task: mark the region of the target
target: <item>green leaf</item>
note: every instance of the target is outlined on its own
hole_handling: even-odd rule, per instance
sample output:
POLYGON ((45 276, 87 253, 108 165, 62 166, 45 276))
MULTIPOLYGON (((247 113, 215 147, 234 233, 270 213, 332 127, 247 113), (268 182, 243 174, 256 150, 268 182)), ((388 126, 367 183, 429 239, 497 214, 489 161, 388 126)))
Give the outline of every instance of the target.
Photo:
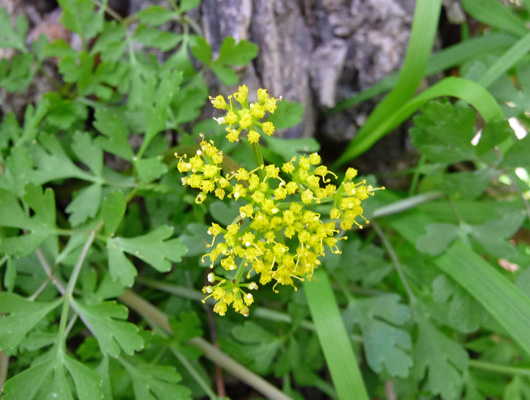
POLYGON ((37 184, 41 184, 57 180, 61 180, 67 178, 76 178, 80 179, 91 180, 91 175, 83 171, 73 163, 64 150, 56 136, 45 134, 41 134, 38 143, 33 143, 30 149, 35 165, 37 168, 33 173, 32 181, 37 184))
POLYGON ((463 333, 471 333, 476 331, 480 328, 480 324, 485 320, 486 315, 483 309, 470 295, 457 285, 450 280, 446 275, 439 275, 433 282, 433 299, 439 303, 443 303, 444 308, 443 312, 447 313, 448 321, 450 325, 454 329, 463 333))
POLYGON ((123 358, 117 359, 125 368, 131 377, 135 398, 146 400, 191 400, 190 391, 185 387, 177 383, 181 381, 181 376, 177 373, 173 367, 167 366, 139 363, 134 365, 123 358))
POLYGON ((103 231, 106 236, 111 236, 114 234, 122 220, 126 210, 126 205, 124 196, 121 190, 111 192, 108 196, 103 199, 101 208, 102 212, 102 217, 104 222, 104 226, 103 231))
POLYGON ((85 188, 80 190, 77 195, 70 204, 66 207, 65 211, 70 214, 69 221, 72 226, 77 226, 86 221, 87 219, 95 217, 100 207, 102 194, 102 185, 99 183, 95 183, 85 188))
POLYGON ((21 236, 4 238, 3 243, 4 249, 6 253, 11 255, 15 254, 22 257, 31 253, 43 242, 49 237, 55 234, 56 229, 55 224, 55 220, 56 214, 54 192, 49 188, 43 193, 42 188, 29 183, 25 188, 26 192, 24 196, 24 200, 29 207, 34 211, 34 216, 28 217, 20 206, 16 198, 11 194, 3 189, 0 189, 0 219, 0 225, 22 229, 30 232, 21 236))
POLYGON ((467 13, 468 13, 477 20, 518 37, 520 36, 524 36, 528 31, 523 21, 513 14, 509 9, 509 8, 494 0, 483 0, 479 1, 473 0, 463 0, 462 5, 467 13))
POLYGON ((526 380, 521 377, 516 376, 504 389, 502 398, 505 400, 520 400, 524 399, 525 400, 530 399, 530 385, 527 379, 526 380))
POLYGON ((191 81, 181 88, 176 94, 171 105, 174 114, 173 118, 176 125, 181 124, 195 120, 200 115, 201 111, 205 104, 208 97, 208 88, 206 85, 204 80, 201 75, 196 75, 191 81))
POLYGON ((76 83, 78 86, 78 91, 80 95, 84 95, 92 93, 91 88, 94 78, 93 72, 95 65, 95 57, 82 50, 76 57, 68 56, 61 58, 58 64, 59 71, 63 76, 64 81, 70 83, 76 83))
POLYGON ((162 226, 155 230, 144 235, 133 238, 110 238, 107 242, 107 249, 109 257, 109 269, 113 279, 117 279, 124 285, 131 286, 136 275, 136 270, 132 264, 125 256, 123 252, 131 254, 147 263, 160 272, 166 272, 171 269, 171 265, 170 261, 176 262, 180 262, 182 256, 186 254, 187 250, 179 238, 169 239, 173 233, 173 228, 166 226, 162 226))
POLYGON ((62 350, 58 350, 54 356, 45 361, 33 366, 10 379, 4 386, 4 397, 15 400, 30 400, 37 398, 73 400, 69 383, 65 376, 65 366, 73 379, 76 390, 76 398, 80 400, 98 400, 102 399, 101 379, 98 373, 85 365, 70 357, 64 354, 62 350))
POLYGON ((177 16, 174 12, 167 9, 161 6, 153 5, 138 12, 138 18, 141 22, 148 23, 156 27, 161 25, 175 18, 177 16))
POLYGON ((114 154, 128 161, 132 161, 134 157, 134 154, 128 142, 126 129, 121 119, 117 114, 113 114, 108 110, 97 108, 95 115, 95 120, 94 125, 104 136, 98 137, 96 141, 104 150, 114 154))
POLYGON ((389 374, 403 378, 407 377, 413 364, 412 359, 408 352, 412 347, 411 339, 407 331, 395 327, 394 325, 402 325, 410 319, 409 308, 399 303, 399 295, 389 294, 379 296, 364 300, 355 301, 354 306, 357 312, 357 320, 361 327, 365 352, 369 366, 377 373, 381 373, 384 367, 389 374))
POLYGON ((239 217, 239 206, 236 201, 231 200, 228 204, 220 200, 214 200, 210 205, 210 212, 213 218, 221 224, 227 226, 233 222, 235 218, 239 217))
POLYGON ((177 342, 181 343, 189 340, 196 337, 202 337, 203 333, 201 327, 201 323, 199 318, 195 312, 186 312, 188 313, 183 313, 174 318, 169 319, 169 323, 171 330, 173 333, 173 339, 177 342))
POLYGON ((46 118, 46 123, 56 128, 66 130, 70 128, 75 123, 79 121, 84 122, 88 116, 88 107, 84 104, 67 99, 64 98, 57 93, 53 92, 49 92, 43 96, 49 101, 50 105, 46 118))
POLYGON ((200 223, 191 223, 186 226, 185 232, 180 236, 181 241, 187 249, 186 255, 190 257, 205 254, 207 251, 207 245, 211 243, 211 236, 209 236, 207 232, 209 228, 207 225, 200 223))
POLYGON ((147 27, 146 24, 142 23, 138 27, 134 35, 134 39, 143 44, 144 46, 157 48, 163 51, 168 51, 174 49, 181 40, 180 36, 174 33, 161 31, 156 28, 147 27))
POLYGON ((270 371, 273 362, 283 344, 283 339, 277 337, 258 325, 250 321, 246 321, 243 325, 236 326, 231 332, 235 339, 247 345, 240 347, 247 357, 251 360, 250 367, 260 374, 265 374, 270 371))
POLYGON ((74 152, 81 161, 93 172, 95 176, 101 177, 103 168, 103 152, 100 147, 94 144, 90 135, 86 133, 76 132, 73 137, 73 141, 71 147, 74 152))
POLYGON ((120 348, 127 354, 132 355, 135 351, 139 351, 143 349, 143 340, 136 325, 125 321, 127 318, 127 308, 112 301, 91 305, 81 304, 74 300, 74 303, 86 321, 89 325, 88 327, 97 339, 102 353, 117 357, 120 353, 120 348))
POLYGON ((458 235, 460 228, 455 225, 447 223, 434 223, 426 226, 426 233, 417 240, 416 244, 416 248, 418 251, 428 253, 434 256, 441 254, 458 235))
POLYGON ((103 30, 104 14, 105 7, 99 7, 98 12, 94 13, 94 3, 90 0, 58 0, 59 5, 63 8, 63 13, 60 20, 63 25, 71 31, 77 33, 84 39, 91 39, 103 30))
POLYGON ((179 6, 179 10, 182 12, 186 12, 191 10, 195 8, 200 4, 201 0, 181 0, 179 6))
POLYGON ((285 129, 293 127, 299 124, 302 120, 305 110, 304 106, 302 104, 295 102, 290 102, 283 100, 278 103, 278 107, 273 114, 272 114, 266 119, 273 123, 276 129, 285 129))
POLYGON ((12 48, 20 50, 24 52, 26 51, 25 40, 28 29, 28 23, 22 14, 17 18, 16 25, 17 31, 12 27, 10 19, 6 9, 4 8, 0 8, 0 48, 12 48))
POLYGON ((192 53, 195 58, 201 62, 206 65, 211 65, 211 54, 212 56, 211 48, 206 39, 201 36, 193 36, 191 42, 190 48, 192 53))
POLYGON ((214 64, 210 67, 214 73, 224 85, 236 85, 239 81, 237 75, 232 68, 221 65, 214 64))
POLYGON ((15 294, 4 292, 0 294, 0 313, 9 315, 3 317, 0 326, 0 349, 9 353, 13 353, 16 348, 28 333, 50 312, 62 303, 63 299, 58 299, 53 302, 46 303, 27 300, 15 294))
POLYGON ((461 391, 463 382, 462 377, 463 372, 467 369, 468 356, 464 349, 456 342, 448 338, 436 329, 429 320, 420 313, 418 313, 418 337, 414 353, 414 365, 413 370, 417 379, 422 380, 426 374, 426 389, 435 395, 439 394, 445 399, 453 399, 457 398, 461 391))
POLYGON ((46 115, 50 105, 49 101, 44 99, 39 102, 36 110, 31 104, 26 109, 24 117, 24 127, 21 135, 16 141, 15 145, 17 146, 27 142, 34 141, 37 136, 39 132, 38 129, 39 125, 42 121, 46 115))
POLYGON ((114 20, 105 24, 102 33, 98 36, 97 41, 90 52, 92 55, 96 54, 100 54, 102 61, 119 61, 121 58, 127 45, 126 35, 127 35, 125 27, 116 23, 114 20))
POLYGON ((462 199, 474 199, 482 195, 489 184, 492 177, 495 173, 494 169, 484 168, 469 172, 463 172, 444 174, 441 179, 438 188, 448 195, 462 199))
POLYGON ((21 93, 26 89, 33 79, 34 76, 37 69, 33 67, 35 60, 31 53, 24 53, 22 54, 15 54, 10 61, 4 57, 0 62, 0 87, 4 88, 11 93, 17 92, 21 93))
POLYGON ((481 134, 481 137, 476 149, 478 155, 481 156, 485 154, 496 146, 502 143, 513 135, 513 131, 509 124, 508 120, 499 120, 490 123, 486 125, 481 134))
POLYGON ((33 169, 33 163, 25 146, 17 146, 11 150, 11 153, 5 164, 4 175, 0 175, 0 187, 9 191, 13 194, 22 197, 25 191, 25 186, 29 180, 30 182, 33 169))
POLYGON ((470 108, 455 106, 446 102, 431 102, 422 107, 422 114, 414 118, 414 122, 415 126, 410 131, 412 142, 420 151, 425 156, 434 162, 447 163, 447 164, 465 160, 471 160, 475 158, 475 149, 471 142, 474 136, 475 111, 470 108))
POLYGON ((135 160, 134 164, 138 173, 139 180, 144 183, 148 183, 158 179, 168 171, 167 165, 163 161, 163 156, 159 156, 155 157, 135 160))
POLYGON ((226 37, 222 43, 219 52, 219 57, 215 60, 214 65, 220 65, 241 66, 246 65, 257 56, 258 50, 258 46, 245 40, 241 40, 237 43, 233 37, 226 37))
POLYGON ((51 57, 64 58, 65 56, 69 56, 75 59, 78 57, 78 52, 71 47, 69 43, 61 39, 56 39, 52 42, 47 44, 45 48, 44 55, 47 57, 51 57))
POLYGON ((515 142, 507 153, 504 157, 504 159, 500 165, 501 168, 514 168, 521 167, 530 170, 530 161, 528 155, 530 152, 530 134, 521 139, 515 142))

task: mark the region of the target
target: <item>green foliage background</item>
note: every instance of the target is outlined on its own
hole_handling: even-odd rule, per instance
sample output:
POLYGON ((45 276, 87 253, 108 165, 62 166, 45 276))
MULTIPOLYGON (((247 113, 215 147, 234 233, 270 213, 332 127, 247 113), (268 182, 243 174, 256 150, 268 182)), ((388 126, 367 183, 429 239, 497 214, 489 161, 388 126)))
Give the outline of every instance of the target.
MULTIPOLYGON (((199 0, 170 1, 170 7, 152 6, 130 17, 105 20, 106 2, 97 8, 91 0, 61 0, 63 26, 82 37, 82 51, 59 39, 49 44, 44 36, 26 46, 27 21, 20 16, 13 26, 6 11, 0 8, 0 47, 15 49, 13 58, 0 60, 0 87, 11 93, 23 93, 35 77, 44 74, 43 63, 55 62, 61 81, 52 80, 58 90, 45 94, 38 104, 27 106, 23 120, 9 112, 0 123, 0 314, 0 371, 6 372, 3 399, 217 399, 212 370, 215 363, 270 399, 303 399, 308 390, 318 391, 324 398, 381 398, 392 393, 399 399, 530 399, 530 253, 528 240, 530 139, 517 137, 509 124, 517 121, 526 134, 529 122, 528 93, 530 34, 526 28, 530 15, 530 2, 506 6, 495 0, 463 0, 465 11, 490 30, 431 56, 442 1, 418 2, 407 56, 400 76, 392 76, 337 107, 335 111, 391 90, 335 164, 337 168, 357 157, 414 113, 410 139, 422 157, 412 170, 409 191, 381 191, 364 207, 373 229, 348 233, 349 239, 341 242, 343 255, 328 254, 312 281, 277 294, 263 287, 248 320, 234 314, 213 319, 199 292, 209 268, 200 261, 210 240, 205 230, 212 220, 226 226, 238 212, 235 201, 194 203, 194 193, 182 186, 173 153, 194 153, 201 134, 215 141, 233 165, 254 165, 250 149, 223 141, 224 133, 213 120, 198 120, 210 94, 204 74, 214 74, 224 86, 239 83, 234 67, 247 65, 258 53, 253 43, 225 38, 216 57, 187 12, 199 6, 199 0), (449 77, 416 95, 422 77, 454 67, 460 77, 449 77), (163 30, 163 24, 173 20, 184 26, 181 35, 163 30), (210 341, 209 323, 214 319, 220 351, 210 341)), ((313 139, 286 140, 266 137, 263 155, 267 162, 285 162, 295 155, 319 150, 319 144, 313 139)), ((304 109, 296 103, 281 101, 272 121, 280 129, 298 124, 304 109)))

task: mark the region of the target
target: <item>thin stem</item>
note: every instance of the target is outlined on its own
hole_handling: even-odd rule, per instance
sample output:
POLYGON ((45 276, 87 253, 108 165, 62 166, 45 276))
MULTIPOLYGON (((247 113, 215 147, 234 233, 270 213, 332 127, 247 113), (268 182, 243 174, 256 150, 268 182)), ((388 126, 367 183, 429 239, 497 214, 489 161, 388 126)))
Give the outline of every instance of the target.
POLYGON ((521 368, 491 363, 479 360, 469 360, 469 366, 473 368, 505 375, 516 376, 522 376, 530 378, 530 369, 525 368, 521 368))
POLYGON ((392 246, 388 240, 385 234, 377 223, 373 220, 372 225, 374 229, 377 233, 392 260, 395 269, 399 276, 402 283, 404 287, 410 302, 414 303, 416 299, 410 287, 406 278, 403 270, 396 253, 392 246))
POLYGON ((32 295, 28 297, 28 300, 33 301, 38 297, 47 286, 50 282, 52 280, 48 277, 40 286, 32 295))
POLYGON ((516 182, 516 176, 514 176, 513 172, 509 172, 509 176, 511 181, 511 184, 513 189, 524 204, 526 211, 530 220, 530 205, 526 198, 524 196, 522 192, 516 182))
POLYGON ((123 19, 118 13, 108 6, 107 1, 103 4, 100 2, 96 0, 92 0, 93 2, 94 3, 100 7, 103 7, 105 12, 110 16, 116 20, 120 22, 122 22, 123 19))
POLYGON ((428 192, 417 195, 401 200, 396 201, 390 204, 377 208, 372 214, 372 218, 379 218, 385 216, 396 214, 403 212, 416 207, 421 204, 442 198, 444 194, 440 192, 428 192))
POLYGON ((415 169, 414 168, 414 173, 409 189, 409 194, 408 192, 409 197, 413 196, 416 190, 420 175, 421 175, 420 171, 421 167, 425 164, 426 160, 426 156, 422 155, 421 156, 415 169))
POLYGON ((9 258, 9 256, 8 255, 4 255, 0 260, 0 268, 9 258))
POLYGON ((76 264, 73 270, 69 280, 65 295, 71 297, 73 293, 78 277, 86 257, 89 250, 94 240, 96 235, 96 231, 102 226, 101 222, 96 228, 92 230, 83 248, 76 264))
MULTIPOLYGON (((206 357, 260 392, 268 398, 275 400, 290 400, 290 398, 284 394, 278 389, 222 352, 213 345, 201 338, 193 338, 187 342, 200 349, 206 357)), ((138 295, 129 289, 126 289, 120 298, 123 302, 133 309, 150 323, 163 329, 168 333, 172 333, 168 320, 167 315, 138 295)))
POLYGON ((236 284, 238 284, 243 276, 246 269, 245 260, 242 260, 239 266, 235 276, 234 279, 236 282, 236 284))
POLYGON ((208 397, 212 400, 219 399, 212 389, 199 373, 193 365, 173 347, 170 347, 170 350, 175 356, 179 361, 186 369, 197 383, 204 391, 208 397))
POLYGON ((259 142, 255 142, 257 143, 252 143, 252 148, 257 167, 261 169, 258 170, 259 177, 260 175, 260 180, 263 181, 265 177, 264 171, 263 169, 264 165, 264 161, 261 152, 259 142))
POLYGON ((456 206, 452 200, 448 198, 447 201, 452 210, 456 217, 459 223, 459 225, 463 225, 464 224, 464 220, 462 219, 461 215, 456 206))

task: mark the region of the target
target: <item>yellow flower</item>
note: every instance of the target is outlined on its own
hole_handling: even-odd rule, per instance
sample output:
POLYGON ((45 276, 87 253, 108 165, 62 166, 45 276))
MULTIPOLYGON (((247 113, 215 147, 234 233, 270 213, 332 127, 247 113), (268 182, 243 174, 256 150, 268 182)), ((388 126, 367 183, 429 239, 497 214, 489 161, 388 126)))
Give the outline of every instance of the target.
POLYGON ((246 85, 242 85, 241 87, 240 85, 237 92, 233 94, 233 96, 242 106, 246 103, 248 95, 248 88, 246 85))
POLYGON ((214 99, 210 96, 209 98, 214 107, 218 109, 225 109, 225 111, 228 107, 228 106, 223 96, 221 95, 219 95, 214 98, 214 99))
POLYGON ((269 136, 271 136, 274 132, 275 128, 272 122, 268 121, 262 124, 262 128, 263 132, 269 136))
POLYGON ((260 138, 260 134, 257 132, 253 130, 250 130, 248 134, 248 139, 250 143, 258 143, 260 138))

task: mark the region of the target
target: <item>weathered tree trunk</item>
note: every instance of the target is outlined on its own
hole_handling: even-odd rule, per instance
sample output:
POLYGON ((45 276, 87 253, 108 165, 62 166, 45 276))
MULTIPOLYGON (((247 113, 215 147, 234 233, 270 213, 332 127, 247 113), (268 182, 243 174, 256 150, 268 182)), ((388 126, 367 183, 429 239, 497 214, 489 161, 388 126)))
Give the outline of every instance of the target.
POLYGON ((265 86, 272 94, 302 103, 306 108, 303 124, 284 133, 289 137, 308 137, 317 135, 332 141, 344 141, 352 138, 359 127, 364 121, 371 106, 364 106, 325 118, 324 111, 385 77, 400 66, 404 56, 409 35, 415 1, 408 0, 203 0, 200 11, 206 39, 218 50, 224 37, 230 36, 251 41, 259 45, 260 51, 257 58, 243 73, 242 81, 252 89, 265 86))

